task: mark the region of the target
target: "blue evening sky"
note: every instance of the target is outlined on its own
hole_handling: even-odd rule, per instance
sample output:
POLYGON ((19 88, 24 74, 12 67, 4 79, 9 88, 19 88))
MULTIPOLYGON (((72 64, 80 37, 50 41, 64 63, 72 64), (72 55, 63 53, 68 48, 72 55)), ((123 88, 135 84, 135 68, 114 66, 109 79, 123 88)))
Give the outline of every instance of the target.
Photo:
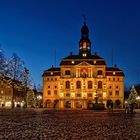
POLYGON ((34 83, 38 84, 42 84, 42 80, 41 76, 44 70, 50 67, 55 64, 55 49, 56 51, 56 65, 58 66, 62 58, 67 56, 71 51, 75 54, 79 53, 78 52, 78 43, 81 35, 80 34, 81 27, 83 23, 82 15, 85 14, 88 27, 90 32, 89 33, 90 39, 92 43, 92 52, 96 52, 105 59, 108 66, 112 66, 112 55, 113 57, 113 64, 117 64, 118 67, 124 70, 125 76, 125 85, 129 86, 138 82, 140 82, 140 13, 140 0, 0 0, 0 44, 1 44, 6 56, 10 57, 14 51, 24 60, 25 64, 29 69, 34 83))

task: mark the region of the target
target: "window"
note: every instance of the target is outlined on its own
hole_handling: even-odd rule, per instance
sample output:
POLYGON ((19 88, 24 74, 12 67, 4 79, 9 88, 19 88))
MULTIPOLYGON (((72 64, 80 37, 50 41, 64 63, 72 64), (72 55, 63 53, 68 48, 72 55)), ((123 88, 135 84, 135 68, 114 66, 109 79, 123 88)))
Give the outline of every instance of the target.
POLYGON ((109 80, 110 82, 110 77, 109 80))
POLYGON ((115 78, 113 78, 113 81, 115 81, 115 78))
POLYGON ((65 75, 70 75, 70 73, 71 75, 70 70, 66 70, 65 73, 65 75))
POLYGON ((49 81, 49 78, 47 78, 47 81, 49 81))
POLYGON ((119 96, 119 92, 120 91, 116 90, 115 95, 118 96, 119 96))
POLYGON ((47 87, 50 88, 50 86, 47 87))
POLYGON ((70 89, 70 82, 68 81, 66 81, 65 85, 66 89, 70 89))
POLYGON ((70 97, 70 93, 66 93, 66 97, 70 97))
POLYGON ((53 78, 51 78, 51 81, 53 81, 53 78))
POLYGON ((117 89, 120 87, 116 86, 117 89))
POLYGON ((100 75, 104 74, 103 73, 102 70, 98 70, 97 74, 100 75))
POLYGON ((54 87, 57 88, 57 86, 54 87))
POLYGON ((101 89, 102 87, 102 81, 98 81, 98 88, 101 89))
POLYGON ((48 91, 48 96, 52 95, 51 94, 51 91, 49 89, 48 91))
POLYGON ((57 96, 57 90, 54 90, 54 96, 57 96))
POLYGON ((76 97, 81 97, 81 95, 82 94, 78 93, 77 92, 76 97))
POLYGON ((57 78, 55 78, 55 81, 57 81, 57 78))
POLYGON ((76 87, 77 89, 81 89, 81 81, 77 81, 76 83, 76 87))
POLYGON ((119 81, 119 78, 116 79, 119 81))
POLYGON ((92 97, 92 94, 90 93, 89 92, 88 97, 92 97))
POLYGON ((112 87, 113 86, 109 86, 110 90, 112 87))
POLYGON ((109 95, 112 96, 112 91, 109 91, 109 95))
POLYGON ((92 89, 92 81, 88 81, 88 89, 92 89))

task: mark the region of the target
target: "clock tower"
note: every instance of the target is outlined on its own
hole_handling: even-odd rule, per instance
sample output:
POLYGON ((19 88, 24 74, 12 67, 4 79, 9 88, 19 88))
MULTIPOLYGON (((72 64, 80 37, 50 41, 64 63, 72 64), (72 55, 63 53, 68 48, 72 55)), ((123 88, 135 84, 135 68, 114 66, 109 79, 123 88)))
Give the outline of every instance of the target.
POLYGON ((91 55, 91 43, 88 36, 89 36, 89 31, 85 21, 84 20, 84 24, 81 29, 81 38, 79 42, 79 55, 83 57, 86 57, 91 55))

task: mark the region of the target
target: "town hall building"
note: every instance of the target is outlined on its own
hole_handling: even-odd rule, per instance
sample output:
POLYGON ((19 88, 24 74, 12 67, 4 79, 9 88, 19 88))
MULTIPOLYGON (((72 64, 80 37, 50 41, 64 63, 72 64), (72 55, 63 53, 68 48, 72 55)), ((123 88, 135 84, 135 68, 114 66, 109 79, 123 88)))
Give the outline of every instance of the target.
POLYGON ((123 107, 124 97, 124 75, 123 71, 115 66, 111 67, 107 67, 105 60, 100 56, 96 53, 92 54, 91 51, 91 43, 89 37, 89 30, 85 21, 81 29, 81 38, 79 42, 79 54, 75 55, 72 53, 66 57, 62 59, 60 63, 60 67, 56 67, 52 66, 52 67, 44 71, 42 76, 43 80, 43 107, 47 108, 68 109, 66 108, 75 109, 92 109, 95 103, 102 104, 105 108, 110 105, 115 108, 119 108, 123 107))

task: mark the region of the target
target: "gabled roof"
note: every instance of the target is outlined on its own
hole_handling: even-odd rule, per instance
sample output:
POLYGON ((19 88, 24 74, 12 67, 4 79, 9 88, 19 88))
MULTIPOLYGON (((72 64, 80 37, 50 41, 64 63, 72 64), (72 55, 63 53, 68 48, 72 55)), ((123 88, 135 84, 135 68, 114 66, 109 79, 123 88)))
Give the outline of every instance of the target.
POLYGON ((59 64, 62 65, 77 65, 81 63, 82 62, 86 62, 92 65, 106 65, 105 62, 105 60, 101 57, 97 55, 90 55, 86 57, 85 58, 79 55, 70 55, 62 59, 61 63, 59 64), (71 62, 74 61, 74 63, 71 62))
POLYGON ((56 68, 52 66, 52 67, 44 71, 44 72, 42 76, 42 77, 47 76, 60 76, 60 68, 56 68))
POLYGON ((106 76, 125 76, 122 70, 116 67, 106 67, 106 76))

